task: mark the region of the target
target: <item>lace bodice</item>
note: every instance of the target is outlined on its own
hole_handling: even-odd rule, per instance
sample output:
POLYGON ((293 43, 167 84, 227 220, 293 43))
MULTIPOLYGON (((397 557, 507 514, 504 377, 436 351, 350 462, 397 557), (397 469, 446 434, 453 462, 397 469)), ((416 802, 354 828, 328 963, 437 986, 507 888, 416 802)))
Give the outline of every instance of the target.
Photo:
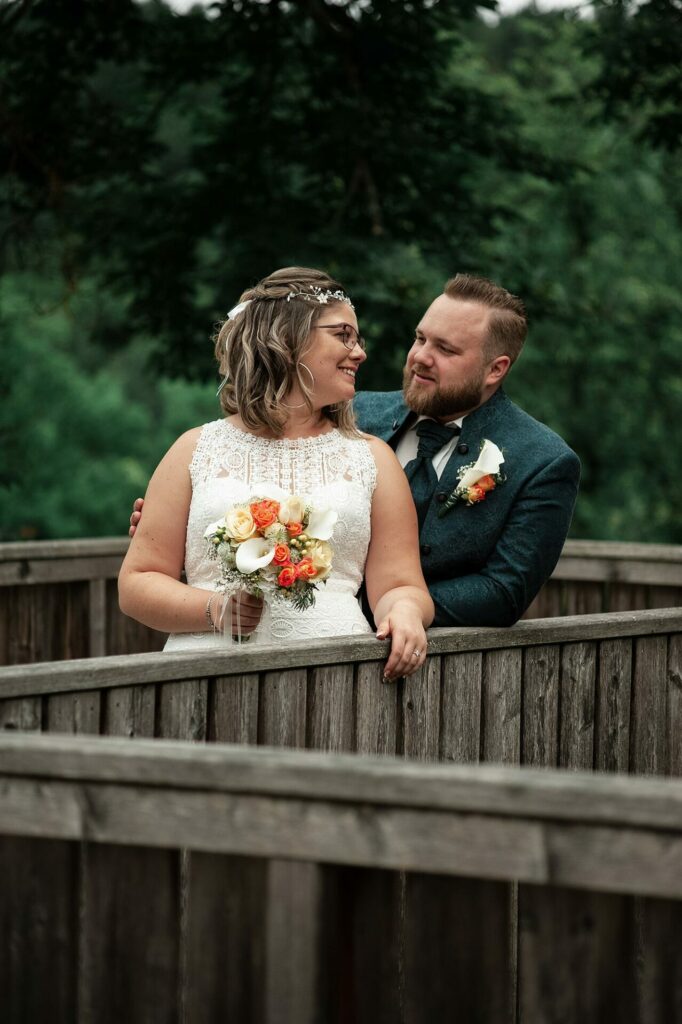
MULTIPOLYGON (((332 571, 326 583, 320 584, 314 607, 303 613, 295 611, 287 602, 273 601, 266 630, 259 630, 261 642, 295 641, 370 631, 370 627, 361 612, 356 596, 362 582, 370 535, 371 500, 376 480, 376 466, 367 440, 347 438, 337 430, 312 438, 270 440, 246 433, 223 419, 204 425, 189 468, 193 489, 186 537, 185 570, 188 584, 203 589, 215 589, 221 573, 217 561, 209 559, 204 533, 208 525, 222 517, 229 506, 254 496, 279 498, 296 493, 317 508, 334 508, 339 514, 332 541, 334 551, 332 571)), ((209 633, 200 636, 181 634, 171 637, 165 649, 193 647, 221 642, 209 633)))

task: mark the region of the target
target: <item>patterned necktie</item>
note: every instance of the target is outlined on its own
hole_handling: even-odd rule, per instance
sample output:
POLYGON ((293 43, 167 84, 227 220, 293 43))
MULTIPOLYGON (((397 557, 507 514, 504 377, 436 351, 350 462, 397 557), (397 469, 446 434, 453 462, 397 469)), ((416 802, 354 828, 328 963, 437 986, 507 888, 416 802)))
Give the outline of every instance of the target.
POLYGON ((438 479, 432 461, 437 452, 460 433, 460 426, 450 427, 442 425, 433 420, 426 419, 420 421, 417 425, 418 444, 417 457, 409 462, 405 468, 405 472, 409 480, 418 516, 419 531, 421 531, 431 498, 437 485, 438 479))

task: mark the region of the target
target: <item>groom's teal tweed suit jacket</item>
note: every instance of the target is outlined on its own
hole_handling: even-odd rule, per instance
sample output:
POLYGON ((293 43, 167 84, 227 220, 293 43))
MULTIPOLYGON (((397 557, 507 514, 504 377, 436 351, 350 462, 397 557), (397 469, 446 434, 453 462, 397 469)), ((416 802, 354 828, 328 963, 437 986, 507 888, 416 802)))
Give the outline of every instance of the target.
MULTIPOLYGON (((522 411, 499 389, 486 403, 465 417, 458 443, 438 482, 419 536, 423 571, 436 608, 434 626, 467 625, 507 626, 518 620, 553 571, 565 541, 576 500, 580 471, 579 459, 558 435, 522 411), (460 501, 441 518, 437 516, 447 495, 456 487, 458 469, 476 460, 484 438, 493 442, 503 451, 505 480, 474 506, 460 501)), ((411 413, 399 392, 366 392, 356 395, 355 408, 360 429, 383 438, 394 448, 411 413)))

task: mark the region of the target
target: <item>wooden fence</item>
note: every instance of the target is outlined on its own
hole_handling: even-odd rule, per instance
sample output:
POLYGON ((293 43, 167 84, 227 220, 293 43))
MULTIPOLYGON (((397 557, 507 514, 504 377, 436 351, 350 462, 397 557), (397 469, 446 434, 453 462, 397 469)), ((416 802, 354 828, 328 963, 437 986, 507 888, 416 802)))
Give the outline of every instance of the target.
MULTIPOLYGON (((0 544, 0 665, 153 651, 161 649, 165 637, 124 617, 118 610, 116 578, 128 539, 111 539, 0 544)), ((682 546, 569 541, 553 576, 525 617, 541 618, 553 616, 678 606, 682 604, 682 546)))
POLYGON ((396 685, 381 682, 388 645, 367 637, 323 641, 299 647, 133 655, 0 668, 0 726, 10 729, 205 740, 391 755, 458 763, 487 762, 682 776, 682 610, 666 609, 526 621, 507 629, 436 629, 429 632, 428 660, 419 672, 396 685))
POLYGON ((423 1024, 454 1020, 475 1024, 678 1024, 682 1019, 682 782, 504 768, 429 765, 375 758, 155 741, 0 735, 0 976, 4 1022, 41 1024, 234 1021, 244 1024, 423 1024))

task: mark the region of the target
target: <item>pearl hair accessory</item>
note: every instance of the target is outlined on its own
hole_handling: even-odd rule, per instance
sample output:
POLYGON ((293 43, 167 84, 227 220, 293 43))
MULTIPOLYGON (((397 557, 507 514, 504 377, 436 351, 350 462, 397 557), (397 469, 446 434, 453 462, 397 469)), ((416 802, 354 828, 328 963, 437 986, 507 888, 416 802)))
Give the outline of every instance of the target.
POLYGON ((348 296, 341 290, 323 290, 318 286, 310 285, 308 291, 293 291, 287 294, 286 298, 288 302, 293 298, 301 298, 314 299, 321 304, 328 304, 331 300, 335 302, 343 302, 349 305, 354 309, 353 304, 348 296))

